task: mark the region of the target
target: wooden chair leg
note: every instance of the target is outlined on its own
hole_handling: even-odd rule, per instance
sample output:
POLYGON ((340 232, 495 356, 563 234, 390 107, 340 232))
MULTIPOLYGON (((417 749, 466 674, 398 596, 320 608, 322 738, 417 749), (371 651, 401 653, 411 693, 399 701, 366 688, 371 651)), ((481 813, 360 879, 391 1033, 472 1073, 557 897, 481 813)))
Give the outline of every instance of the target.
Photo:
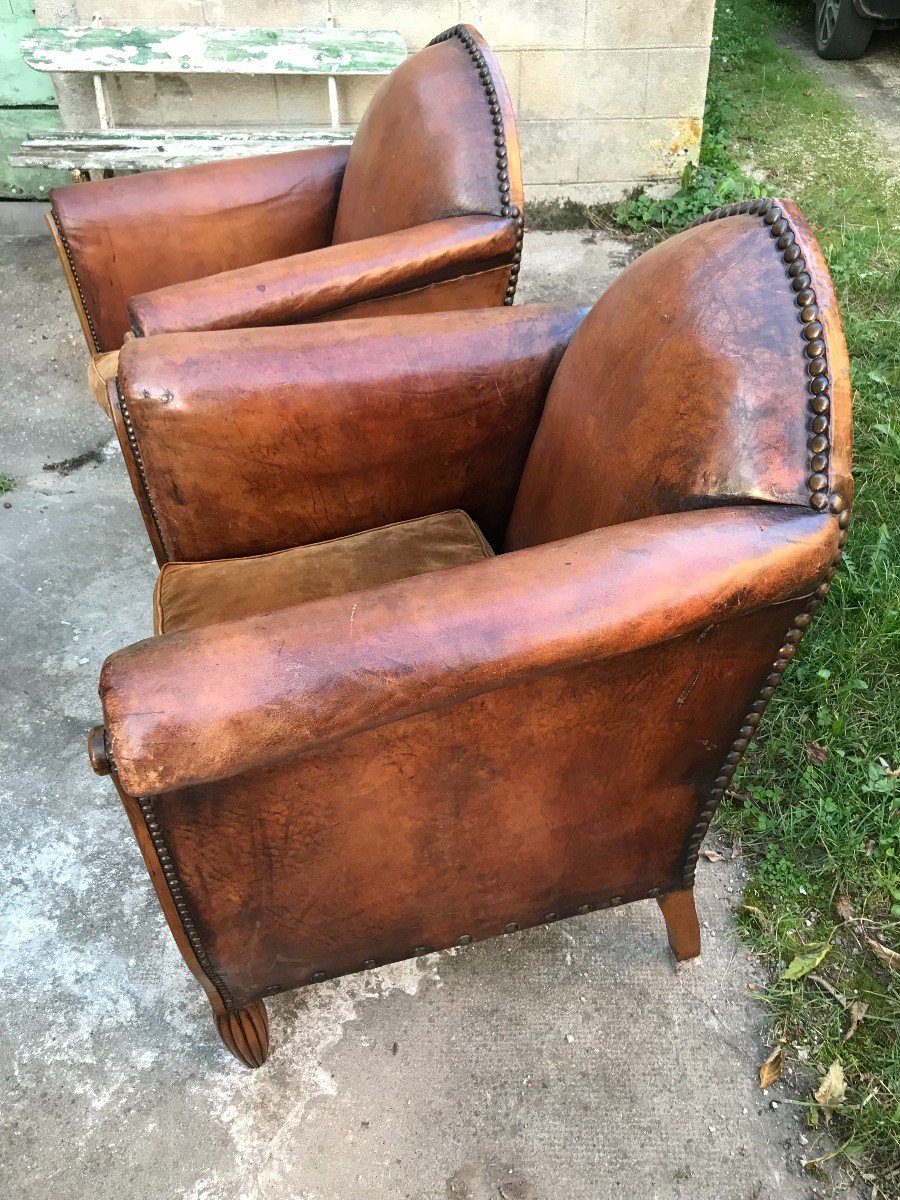
POLYGON ((701 951, 700 930, 695 906, 693 888, 668 893, 658 898, 658 903, 666 924, 669 944, 677 961, 684 961, 698 956, 701 951))
POLYGON ((230 1011, 220 1014, 214 1014, 217 1030, 222 1040, 231 1053, 245 1065, 251 1068, 258 1068, 266 1061, 269 1050, 269 1033, 267 1012, 263 1001, 258 1001, 244 1008, 230 1011))

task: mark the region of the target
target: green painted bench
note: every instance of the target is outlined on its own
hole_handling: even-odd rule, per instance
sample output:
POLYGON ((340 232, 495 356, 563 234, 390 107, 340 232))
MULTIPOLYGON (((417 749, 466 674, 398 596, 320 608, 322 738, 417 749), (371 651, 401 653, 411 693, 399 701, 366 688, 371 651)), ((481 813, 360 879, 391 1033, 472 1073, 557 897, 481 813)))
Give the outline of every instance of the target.
POLYGON ((25 63, 37 71, 92 74, 98 108, 99 130, 31 134, 8 159, 13 166, 66 168, 76 172, 122 172, 167 167, 352 141, 353 129, 341 124, 336 79, 348 75, 388 75, 408 54, 402 36, 396 31, 325 28, 315 29, 276 29, 192 27, 91 27, 37 28, 20 42, 25 63), (179 128, 161 129, 111 128, 104 75, 127 73, 181 74, 313 75, 327 78, 331 125, 275 129, 179 128))

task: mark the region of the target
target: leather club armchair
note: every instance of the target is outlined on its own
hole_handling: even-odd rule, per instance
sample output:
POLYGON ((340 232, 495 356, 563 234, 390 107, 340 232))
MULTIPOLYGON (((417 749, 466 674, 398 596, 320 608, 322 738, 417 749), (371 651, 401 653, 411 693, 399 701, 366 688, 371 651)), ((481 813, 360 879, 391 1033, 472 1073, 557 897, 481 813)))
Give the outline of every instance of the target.
POLYGON ((322 979, 625 902, 657 899, 677 958, 700 953, 692 887, 700 843, 768 702, 830 582, 845 543, 850 501, 850 387, 846 350, 831 280, 807 222, 789 202, 759 201, 726 209, 641 256, 587 313, 559 305, 387 318, 315 327, 162 336, 124 348, 118 416, 137 489, 163 565, 155 595, 156 636, 110 656, 100 683, 105 724, 90 735, 91 762, 117 785, 175 940, 210 999, 221 1038, 244 1063, 259 1067, 268 1052, 265 996, 322 979))
POLYGON ((320 148, 134 175, 51 190, 50 224, 91 355, 88 377, 96 401, 108 412, 106 383, 116 375, 118 350, 131 330, 138 336, 163 332, 267 326, 378 315, 464 309, 513 303, 522 245, 523 195, 514 112, 502 75, 489 47, 472 27, 460 24, 398 67, 377 90, 350 146, 320 148))

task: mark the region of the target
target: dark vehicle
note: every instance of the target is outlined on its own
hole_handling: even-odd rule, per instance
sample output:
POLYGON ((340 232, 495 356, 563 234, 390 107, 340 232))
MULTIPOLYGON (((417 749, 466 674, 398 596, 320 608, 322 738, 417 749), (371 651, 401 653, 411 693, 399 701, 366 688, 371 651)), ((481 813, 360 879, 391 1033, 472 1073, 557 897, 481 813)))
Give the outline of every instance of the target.
POLYGON ((815 0, 815 43, 818 54, 825 59, 858 59, 864 52, 875 29, 890 29, 900 24, 900 0, 815 0))

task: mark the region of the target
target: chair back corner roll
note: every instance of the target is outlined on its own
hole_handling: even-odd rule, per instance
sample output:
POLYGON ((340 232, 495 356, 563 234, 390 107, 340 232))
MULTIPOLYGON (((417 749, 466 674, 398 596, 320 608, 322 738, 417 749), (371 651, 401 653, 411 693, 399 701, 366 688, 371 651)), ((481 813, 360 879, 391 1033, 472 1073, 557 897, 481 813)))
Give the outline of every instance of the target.
POLYGON ((344 177, 334 230, 334 243, 367 238, 448 217, 476 213, 507 217, 521 214, 523 197, 514 111, 503 77, 492 51, 472 27, 461 25, 447 31, 396 69, 379 87, 356 133, 344 177))
POLYGON ((688 509, 765 502, 826 507, 829 494, 850 502, 850 381, 846 346, 831 278, 813 234, 798 209, 786 201, 759 201, 719 212, 639 256, 604 293, 573 338, 554 378, 518 493, 506 544, 513 549, 631 520, 688 509))

